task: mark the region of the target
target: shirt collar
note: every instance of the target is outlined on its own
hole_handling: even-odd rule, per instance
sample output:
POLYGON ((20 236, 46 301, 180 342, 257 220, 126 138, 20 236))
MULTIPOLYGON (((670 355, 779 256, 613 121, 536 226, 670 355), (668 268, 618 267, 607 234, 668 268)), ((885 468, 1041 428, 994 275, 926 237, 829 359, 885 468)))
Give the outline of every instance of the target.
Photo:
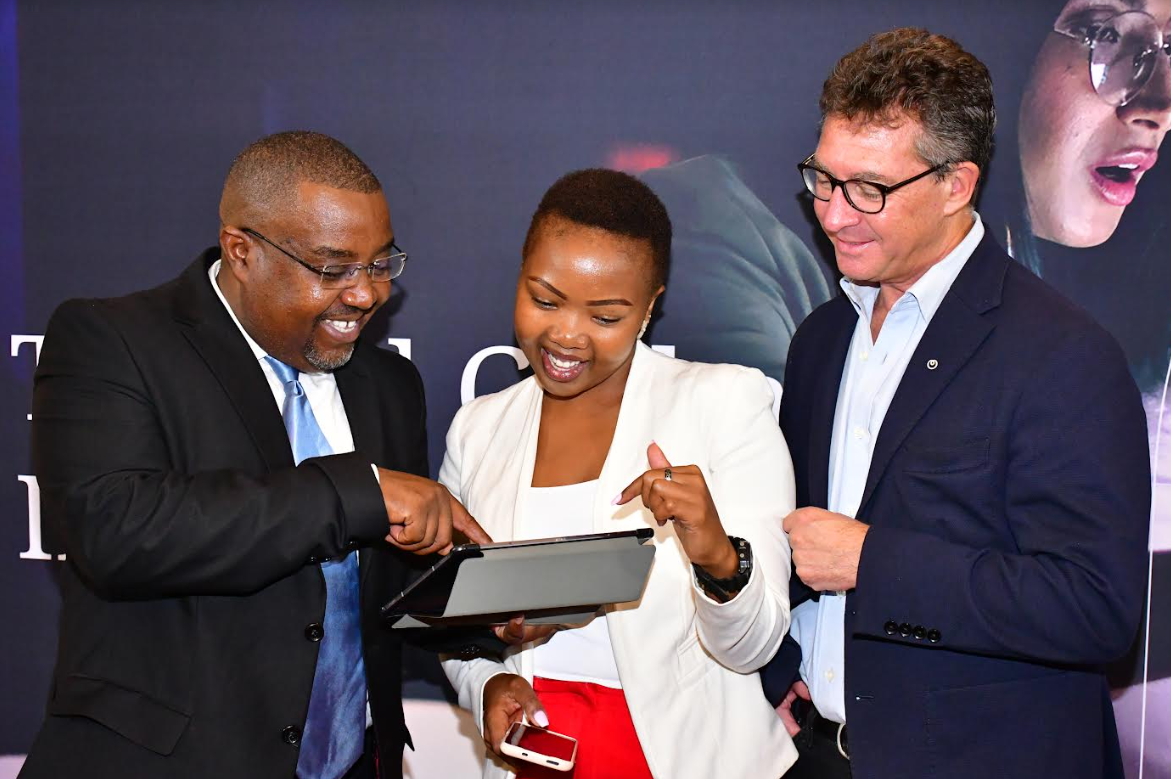
MULTIPOLYGON (((956 247, 926 271, 923 276, 911 286, 895 305, 917 305, 925 321, 930 322, 950 288, 983 237, 985 230, 978 213, 973 212, 974 222, 966 235, 956 247)), ((840 281, 841 288, 858 312, 868 321, 879 291, 877 286, 857 284, 844 276, 840 281)))
POLYGON ((209 277, 213 290, 223 305, 258 361, 262 361, 269 355, 249 334, 242 326, 236 314, 224 296, 218 284, 218 277, 223 259, 214 261, 209 270, 209 277))

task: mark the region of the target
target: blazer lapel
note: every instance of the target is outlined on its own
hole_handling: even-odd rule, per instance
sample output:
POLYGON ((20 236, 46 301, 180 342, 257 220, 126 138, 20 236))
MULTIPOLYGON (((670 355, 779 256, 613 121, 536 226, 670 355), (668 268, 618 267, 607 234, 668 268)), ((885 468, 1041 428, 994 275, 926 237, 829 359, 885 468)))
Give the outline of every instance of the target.
POLYGON ((383 438, 382 415, 373 381, 362 354, 363 346, 359 347, 350 363, 334 372, 335 378, 350 427, 355 451, 365 453, 375 461, 381 460, 389 441, 383 438))
POLYGON ((526 415, 519 439, 520 444, 507 459, 505 469, 514 471, 516 476, 502 478, 501 483, 506 485, 515 483, 515 490, 499 489, 500 510, 510 517, 511 525, 509 529, 510 537, 515 538, 519 529, 526 526, 528 497, 532 486, 543 399, 543 393, 535 378, 530 377, 520 404, 520 409, 526 415))
POLYGON ((482 453, 471 459, 465 451, 461 486, 465 505, 473 508, 474 515, 493 539, 516 538, 524 526, 527 498, 531 488, 543 395, 535 379, 530 376, 506 392, 514 393, 502 409, 487 456, 482 453))
MULTIPOLYGON (((365 453, 376 465, 380 462, 390 462, 383 459, 390 441, 384 440, 380 409, 373 381, 363 356, 364 348, 360 343, 348 365, 333 372, 350 429, 355 452, 365 453)), ((372 547, 364 547, 359 550, 360 586, 363 586, 372 567, 372 547)), ((389 546, 379 542, 378 547, 389 546)))
POLYGON ((647 449, 654 439, 657 415, 653 404, 662 400, 650 395, 648 386, 653 368, 650 362, 662 358, 642 341, 638 341, 622 399, 610 447, 599 476, 599 484, 594 503, 595 531, 600 532, 615 532, 614 521, 640 516, 641 500, 634 500, 622 507, 615 507, 611 502, 616 493, 649 468, 647 449))
POLYGON ((179 279, 176 291, 177 306, 176 319, 185 326, 185 335, 215 376, 237 412, 241 424, 248 432, 270 470, 294 466, 292 451, 280 412, 273 401, 271 391, 258 361, 212 288, 208 274, 210 266, 219 256, 219 249, 209 249, 189 267, 179 279))
POLYGON ((856 327, 857 314, 849 300, 842 296, 837 304, 842 308, 842 313, 833 323, 834 329, 828 334, 826 348, 826 360, 822 368, 822 374, 813 393, 813 402, 810 410, 809 473, 809 500, 812 505, 824 508, 828 506, 828 480, 830 449, 840 385, 851 339, 856 327))
POLYGON ((861 518, 874 491, 896 451, 924 414, 994 329, 994 322, 983 315, 998 306, 1007 265, 1011 261, 990 238, 985 237, 977 247, 937 310, 913 355, 899 384, 878 434, 864 491, 857 514, 861 518))

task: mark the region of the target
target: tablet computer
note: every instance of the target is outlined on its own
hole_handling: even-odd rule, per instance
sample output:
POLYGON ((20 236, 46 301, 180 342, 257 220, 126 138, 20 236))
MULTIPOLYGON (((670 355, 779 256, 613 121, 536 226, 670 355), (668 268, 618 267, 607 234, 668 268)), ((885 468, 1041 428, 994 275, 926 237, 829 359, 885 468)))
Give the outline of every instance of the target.
POLYGON ((650 527, 628 531, 488 544, 468 544, 454 547, 451 552, 382 608, 382 615, 396 628, 497 624, 523 612, 530 624, 573 624, 588 620, 602 605, 639 600, 654 558, 653 531, 650 527))

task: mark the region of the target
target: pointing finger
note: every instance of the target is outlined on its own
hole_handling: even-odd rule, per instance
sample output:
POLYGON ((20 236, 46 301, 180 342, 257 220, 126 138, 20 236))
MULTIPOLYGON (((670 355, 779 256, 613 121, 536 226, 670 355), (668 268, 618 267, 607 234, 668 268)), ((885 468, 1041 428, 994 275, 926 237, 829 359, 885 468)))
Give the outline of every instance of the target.
POLYGON ((452 496, 449 496, 451 505, 453 525, 455 529, 461 532, 471 541, 478 544, 488 544, 492 543, 491 537, 473 517, 467 511, 463 505, 452 496))
POLYGON ((637 477, 620 492, 611 502, 615 505, 623 505, 642 493, 642 484, 645 474, 637 477))

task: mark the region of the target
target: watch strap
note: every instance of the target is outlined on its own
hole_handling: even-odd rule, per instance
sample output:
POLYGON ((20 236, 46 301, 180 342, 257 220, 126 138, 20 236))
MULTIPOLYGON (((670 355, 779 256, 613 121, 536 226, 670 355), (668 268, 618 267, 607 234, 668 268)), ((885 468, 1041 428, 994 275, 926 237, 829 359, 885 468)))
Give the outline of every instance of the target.
POLYGON ((748 541, 742 538, 732 536, 728 536, 737 554, 737 572, 730 577, 720 578, 713 576, 699 565, 692 563, 693 571, 698 584, 715 600, 721 603, 725 603, 729 601, 741 590, 746 586, 751 576, 753 561, 751 547, 748 541))

